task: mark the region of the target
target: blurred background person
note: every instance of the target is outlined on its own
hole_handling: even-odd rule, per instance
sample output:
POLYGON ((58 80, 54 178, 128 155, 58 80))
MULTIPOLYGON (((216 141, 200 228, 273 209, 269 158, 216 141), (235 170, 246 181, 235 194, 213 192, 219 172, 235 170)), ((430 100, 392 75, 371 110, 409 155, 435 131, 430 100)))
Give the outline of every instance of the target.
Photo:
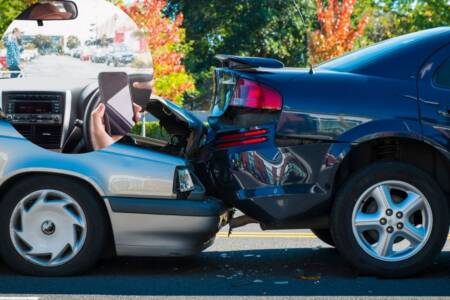
POLYGON ((11 78, 16 78, 20 75, 21 71, 21 54, 23 51, 21 44, 21 33, 19 28, 14 28, 12 32, 5 37, 4 41, 4 45, 7 50, 7 65, 8 69, 11 73, 11 78))

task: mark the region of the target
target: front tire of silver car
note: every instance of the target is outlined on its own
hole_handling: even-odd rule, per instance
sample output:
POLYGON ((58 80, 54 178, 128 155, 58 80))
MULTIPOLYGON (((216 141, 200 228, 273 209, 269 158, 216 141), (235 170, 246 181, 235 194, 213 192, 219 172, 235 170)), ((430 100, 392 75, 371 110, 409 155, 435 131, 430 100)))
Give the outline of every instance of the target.
POLYGON ((0 248, 1 255, 9 266, 24 274, 43 276, 63 276, 76 274, 91 268, 98 260, 102 252, 106 236, 105 215, 99 202, 94 195, 85 185, 65 177, 58 177, 46 175, 35 175, 32 177, 28 177, 11 187, 2 198, 0 206, 0 229, 2 241, 0 248))
POLYGON ((440 188, 428 174, 414 166, 399 162, 379 162, 371 165, 353 175, 340 189, 332 209, 331 221, 333 238, 340 253, 351 263, 361 271, 385 277, 400 277, 412 275, 422 271, 433 262, 440 252, 446 241, 448 233, 448 204, 440 188))

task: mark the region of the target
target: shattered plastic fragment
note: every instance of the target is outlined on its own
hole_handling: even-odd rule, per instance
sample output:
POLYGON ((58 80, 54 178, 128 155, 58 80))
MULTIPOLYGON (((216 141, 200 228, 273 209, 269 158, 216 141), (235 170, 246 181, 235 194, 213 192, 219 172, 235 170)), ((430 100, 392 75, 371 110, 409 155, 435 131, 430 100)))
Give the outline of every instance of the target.
POLYGON ((317 281, 321 279, 321 276, 317 275, 313 276, 302 275, 299 277, 303 280, 306 280, 317 281))

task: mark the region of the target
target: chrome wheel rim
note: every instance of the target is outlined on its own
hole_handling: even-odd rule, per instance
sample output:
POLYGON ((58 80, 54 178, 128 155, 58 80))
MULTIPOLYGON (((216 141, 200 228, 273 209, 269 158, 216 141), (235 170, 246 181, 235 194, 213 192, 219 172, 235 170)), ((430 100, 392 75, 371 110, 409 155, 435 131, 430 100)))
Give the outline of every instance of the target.
POLYGON ((385 181, 372 186, 368 189, 359 197, 353 210, 352 221, 352 225, 353 233, 359 245, 366 253, 379 260, 388 261, 403 261, 417 254, 424 246, 427 242, 432 231, 433 219, 432 211, 428 201, 424 195, 416 188, 410 184, 402 181, 385 181))
POLYGON ((85 243, 87 228, 85 214, 77 202, 70 196, 60 191, 54 190, 40 190, 30 194, 25 197, 17 204, 12 213, 10 220, 10 236, 15 249, 19 255, 28 261, 43 267, 53 267, 62 265, 73 259, 80 251, 85 243))

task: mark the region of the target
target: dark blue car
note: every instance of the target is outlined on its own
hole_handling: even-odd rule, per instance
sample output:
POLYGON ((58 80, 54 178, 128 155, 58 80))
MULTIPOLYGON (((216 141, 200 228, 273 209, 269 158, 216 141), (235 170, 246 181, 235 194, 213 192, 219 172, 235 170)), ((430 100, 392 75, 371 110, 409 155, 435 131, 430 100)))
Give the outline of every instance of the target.
POLYGON ((320 239, 336 247, 345 258, 361 271, 384 276, 405 276, 421 271, 433 262, 447 240, 449 225, 450 172, 450 27, 441 27, 395 38, 349 54, 310 69, 285 68, 278 60, 219 55, 222 66, 214 71, 215 88, 209 138, 211 147, 204 148, 197 166, 197 173, 207 185, 215 187, 208 191, 246 214, 230 223, 236 226, 258 221, 263 229, 310 228, 320 239))

